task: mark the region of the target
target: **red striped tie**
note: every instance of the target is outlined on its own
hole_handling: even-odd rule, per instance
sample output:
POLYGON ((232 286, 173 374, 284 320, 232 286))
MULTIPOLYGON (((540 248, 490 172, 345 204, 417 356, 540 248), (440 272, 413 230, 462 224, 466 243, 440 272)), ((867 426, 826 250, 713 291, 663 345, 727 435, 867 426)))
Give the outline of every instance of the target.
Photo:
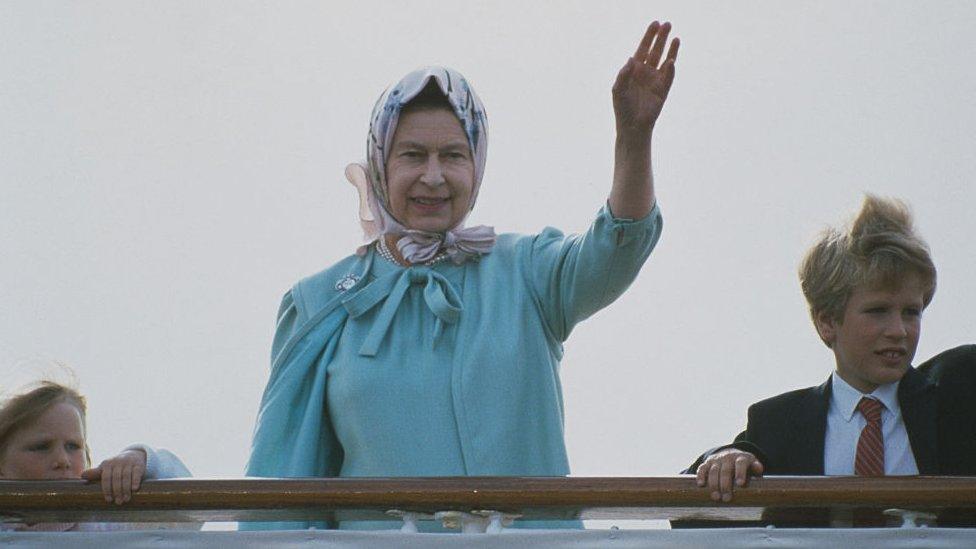
POLYGON ((883 406, 879 401, 864 396, 858 404, 857 408, 865 418, 867 422, 862 431, 857 445, 854 470, 856 475, 865 476, 883 476, 885 471, 884 462, 884 450, 881 417, 883 406))

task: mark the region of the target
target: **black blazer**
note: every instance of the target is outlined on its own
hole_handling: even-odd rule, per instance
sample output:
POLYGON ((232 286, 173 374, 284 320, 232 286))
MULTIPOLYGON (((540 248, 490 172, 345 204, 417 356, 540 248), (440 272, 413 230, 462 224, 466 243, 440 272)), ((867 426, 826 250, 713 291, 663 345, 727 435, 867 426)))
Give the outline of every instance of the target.
MULTIPOLYGON (((899 386, 898 397, 910 444, 921 475, 976 475, 976 345, 964 345, 939 354, 915 369, 909 368, 899 386)), ((749 407, 747 429, 737 436, 732 444, 712 449, 702 455, 683 473, 694 474, 701 463, 711 454, 722 449, 732 447, 754 453, 763 464, 767 475, 823 475, 824 448, 827 414, 830 396, 830 380, 818 386, 789 392, 756 403, 749 407)))

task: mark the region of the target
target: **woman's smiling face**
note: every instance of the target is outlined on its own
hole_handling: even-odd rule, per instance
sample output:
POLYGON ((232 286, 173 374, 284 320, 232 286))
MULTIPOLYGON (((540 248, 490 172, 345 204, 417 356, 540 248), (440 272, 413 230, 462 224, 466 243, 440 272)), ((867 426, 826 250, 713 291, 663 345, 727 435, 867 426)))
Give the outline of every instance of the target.
POLYGON ((449 108, 418 107, 405 109, 401 114, 396 128, 386 166, 390 214, 408 229, 442 233, 456 226, 468 214, 474 183, 475 166, 466 136, 457 117, 449 108))
POLYGON ((86 463, 85 437, 82 417, 77 407, 70 403, 62 401, 52 405, 33 422, 19 429, 11 435, 0 456, 0 479, 38 480, 79 479, 86 463))

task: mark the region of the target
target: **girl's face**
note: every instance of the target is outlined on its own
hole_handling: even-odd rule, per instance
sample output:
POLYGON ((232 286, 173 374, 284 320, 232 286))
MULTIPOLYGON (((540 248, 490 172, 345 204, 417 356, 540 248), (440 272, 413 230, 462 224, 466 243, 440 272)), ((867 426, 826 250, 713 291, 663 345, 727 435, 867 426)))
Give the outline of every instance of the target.
POLYGON ((72 404, 60 401, 49 408, 32 423, 14 432, 0 458, 0 478, 12 480, 44 480, 79 479, 86 463, 85 440, 82 418, 78 409, 72 404))

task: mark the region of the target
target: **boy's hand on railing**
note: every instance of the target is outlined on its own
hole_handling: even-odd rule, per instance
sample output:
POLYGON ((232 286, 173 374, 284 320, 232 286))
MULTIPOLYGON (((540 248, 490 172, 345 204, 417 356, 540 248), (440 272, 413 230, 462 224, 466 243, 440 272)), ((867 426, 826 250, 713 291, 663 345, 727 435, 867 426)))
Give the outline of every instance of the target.
POLYGON ((697 484, 701 487, 707 487, 711 492, 711 498, 716 501, 730 502, 732 498, 734 487, 746 487, 750 476, 761 476, 764 470, 763 464, 751 453, 733 448, 729 448, 715 453, 707 458, 697 469, 697 484))
POLYGON ((132 493, 138 490, 146 470, 147 458, 145 451, 137 449, 130 449, 122 452, 114 457, 104 460, 99 466, 82 471, 82 478, 91 481, 101 480, 102 492, 107 502, 115 502, 118 506, 130 500, 132 493))

